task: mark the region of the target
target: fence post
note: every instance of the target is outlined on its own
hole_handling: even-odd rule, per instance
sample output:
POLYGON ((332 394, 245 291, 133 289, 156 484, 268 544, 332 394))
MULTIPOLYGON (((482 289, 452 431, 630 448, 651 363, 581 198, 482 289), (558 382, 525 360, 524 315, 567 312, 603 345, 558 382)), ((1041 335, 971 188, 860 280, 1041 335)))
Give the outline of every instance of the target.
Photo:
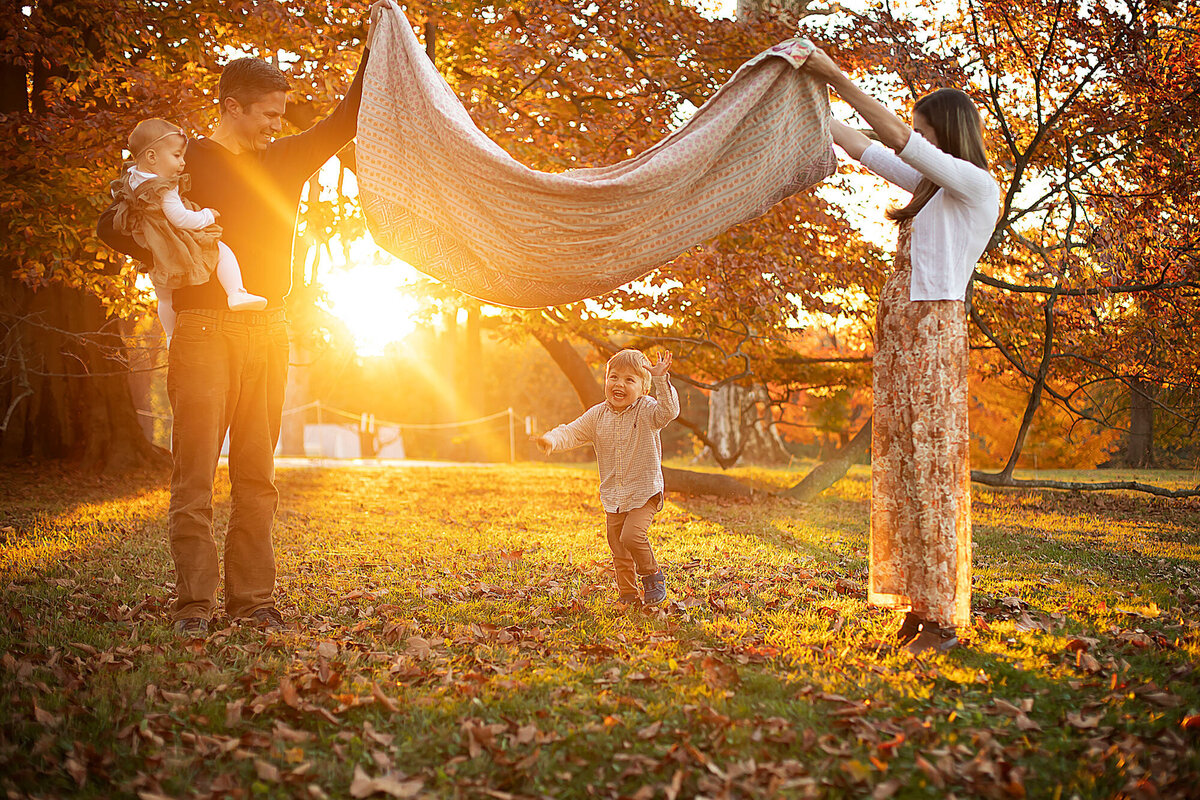
POLYGON ((315 402, 316 406, 317 416, 318 435, 317 440, 319 457, 325 457, 324 446, 323 418, 321 401, 318 398, 315 402))

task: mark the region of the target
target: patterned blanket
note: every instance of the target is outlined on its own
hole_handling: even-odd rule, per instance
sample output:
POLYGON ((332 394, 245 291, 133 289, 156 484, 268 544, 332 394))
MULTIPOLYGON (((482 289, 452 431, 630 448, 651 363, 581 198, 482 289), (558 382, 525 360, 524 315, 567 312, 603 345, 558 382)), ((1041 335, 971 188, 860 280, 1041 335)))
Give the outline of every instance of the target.
POLYGON ((463 292, 490 303, 522 308, 563 304, 602 294, 656 269, 690 247, 761 214, 778 201, 831 175, 836 166, 827 119, 829 109, 826 88, 796 68, 806 54, 805 45, 791 39, 751 59, 680 128, 646 152, 615 165, 554 174, 535 171, 519 163, 478 129, 430 60, 398 6, 383 7, 374 27, 357 132, 358 186, 366 220, 376 243, 413 266, 463 292))

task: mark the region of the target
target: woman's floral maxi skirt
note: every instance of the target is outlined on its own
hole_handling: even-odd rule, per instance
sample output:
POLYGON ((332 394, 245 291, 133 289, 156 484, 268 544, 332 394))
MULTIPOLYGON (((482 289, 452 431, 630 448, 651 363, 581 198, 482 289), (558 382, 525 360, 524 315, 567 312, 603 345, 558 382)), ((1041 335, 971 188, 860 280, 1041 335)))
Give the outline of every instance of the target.
POLYGON ((970 624, 971 536, 968 405, 967 400, 968 343, 964 304, 960 301, 910 301, 911 273, 907 224, 901 228, 896 270, 883 288, 876 323, 876 353, 873 360, 874 414, 872 437, 872 482, 869 602, 891 608, 907 608, 939 625, 956 627, 970 624))

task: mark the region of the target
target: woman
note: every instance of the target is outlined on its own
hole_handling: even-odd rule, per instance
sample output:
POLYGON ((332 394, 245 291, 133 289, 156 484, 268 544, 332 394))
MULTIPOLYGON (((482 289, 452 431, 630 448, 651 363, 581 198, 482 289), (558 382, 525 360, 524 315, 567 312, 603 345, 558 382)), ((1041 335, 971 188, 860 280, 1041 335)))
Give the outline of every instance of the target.
POLYGON ((918 100, 913 109, 913 129, 860 89, 818 48, 807 59, 804 69, 830 86, 864 118, 878 136, 879 143, 831 118, 833 141, 870 170, 913 194, 908 204, 887 214, 899 227, 895 269, 882 290, 876 321, 876 352, 873 359, 874 404, 869 602, 886 607, 909 609, 896 636, 914 652, 949 649, 957 643, 956 628, 970 622, 971 552, 969 437, 967 406, 968 342, 964 298, 971 275, 992 234, 999 206, 999 191, 987 168, 980 115, 965 92, 942 88, 918 100))

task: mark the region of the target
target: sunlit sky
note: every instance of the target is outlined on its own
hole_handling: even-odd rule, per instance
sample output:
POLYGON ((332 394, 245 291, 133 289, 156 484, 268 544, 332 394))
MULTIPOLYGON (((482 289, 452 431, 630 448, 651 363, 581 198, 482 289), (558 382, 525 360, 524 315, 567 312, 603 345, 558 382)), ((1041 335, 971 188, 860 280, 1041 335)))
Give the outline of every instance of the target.
MULTIPOLYGON (((354 336, 356 352, 362 356, 382 356, 389 345, 403 341, 417 326, 413 317, 419 305, 410 288, 421 276, 414 268, 378 248, 367 235, 366 239, 351 244, 349 263, 344 259, 341 246, 332 247, 333 263, 321 266, 320 279, 326 295, 323 305, 346 324, 354 336)), ((883 210, 905 196, 902 192, 868 176, 851 177, 853 192, 826 185, 817 190, 823 198, 845 208, 852 223, 870 240, 886 246, 895 240, 894 227, 884 221, 883 210)), ((730 0, 707 4, 717 15, 733 17, 736 2, 730 0)), ((322 170, 322 184, 328 188, 336 183, 336 162, 332 162, 322 170)), ((358 194, 352 175, 347 175, 344 189, 350 197, 358 194)), ((849 109, 842 104, 835 112, 840 117, 849 118, 849 109)))

